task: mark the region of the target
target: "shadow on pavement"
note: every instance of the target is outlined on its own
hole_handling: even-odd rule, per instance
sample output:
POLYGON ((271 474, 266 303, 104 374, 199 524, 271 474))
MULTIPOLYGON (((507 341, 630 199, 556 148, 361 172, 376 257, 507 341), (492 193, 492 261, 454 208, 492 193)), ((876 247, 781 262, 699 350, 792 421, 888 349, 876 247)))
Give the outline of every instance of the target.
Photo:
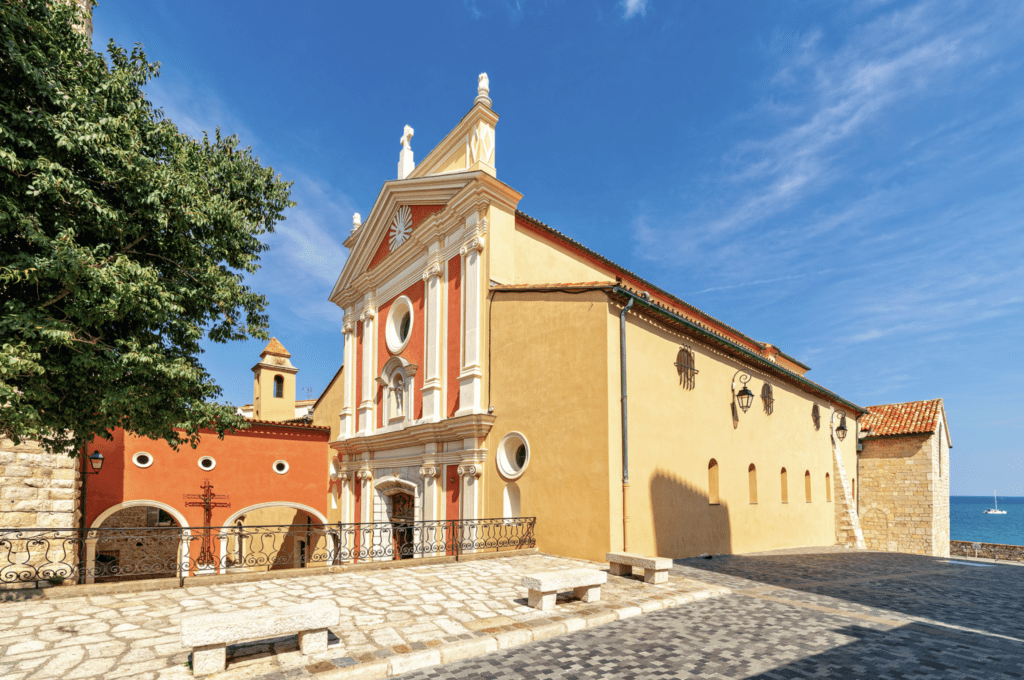
POLYGON ((884 611, 864 612, 883 617, 886 610, 900 617, 920 617, 948 625, 969 628, 995 634, 1024 639, 1024 619, 1019 615, 1024 609, 1024 568, 1018 566, 959 563, 943 558, 863 551, 812 551, 796 554, 726 555, 709 560, 697 558, 675 560, 676 571, 699 580, 725 585, 736 590, 767 585, 788 589, 773 595, 810 604, 857 612, 860 606, 884 611))

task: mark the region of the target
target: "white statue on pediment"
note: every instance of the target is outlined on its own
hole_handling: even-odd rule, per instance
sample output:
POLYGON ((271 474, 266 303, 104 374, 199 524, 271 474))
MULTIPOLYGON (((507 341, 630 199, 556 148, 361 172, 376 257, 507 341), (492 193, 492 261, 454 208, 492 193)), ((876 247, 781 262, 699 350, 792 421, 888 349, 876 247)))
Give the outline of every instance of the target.
POLYGON ((400 140, 401 145, 405 149, 410 149, 411 140, 414 134, 414 129, 408 125, 404 125, 404 133, 400 140))

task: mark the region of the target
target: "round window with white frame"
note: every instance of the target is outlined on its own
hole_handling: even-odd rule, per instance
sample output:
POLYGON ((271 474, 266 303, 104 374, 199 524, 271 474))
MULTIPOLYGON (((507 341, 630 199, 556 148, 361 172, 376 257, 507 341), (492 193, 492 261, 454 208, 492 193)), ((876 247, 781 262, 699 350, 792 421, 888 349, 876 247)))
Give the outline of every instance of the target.
POLYGON ((213 470, 216 466, 216 462, 214 458, 207 456, 203 456, 198 461, 198 465, 202 470, 207 471, 213 470))
POLYGON ((496 458, 499 471, 503 477, 510 480, 517 479, 523 475, 530 462, 530 446, 525 436, 517 432, 510 432, 503 437, 499 444, 496 458))
POLYGON ((286 461, 282 460, 278 460, 273 463, 273 470, 278 474, 283 474, 287 473, 289 469, 289 465, 286 461))
POLYGON ((403 351, 408 345, 414 325, 414 317, 412 304, 410 299, 403 295, 396 299, 390 308, 386 322, 385 333, 386 344, 391 354, 397 354, 403 351))
POLYGON ((153 462, 153 456, 147 452, 137 452, 132 456, 133 463, 140 468, 147 468, 151 466, 153 462))

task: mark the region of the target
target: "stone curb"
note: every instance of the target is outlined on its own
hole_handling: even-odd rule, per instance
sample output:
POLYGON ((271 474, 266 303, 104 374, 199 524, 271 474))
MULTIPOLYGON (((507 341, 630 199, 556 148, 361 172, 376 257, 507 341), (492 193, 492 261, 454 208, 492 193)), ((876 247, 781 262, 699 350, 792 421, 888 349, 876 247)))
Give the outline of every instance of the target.
POLYGON ((396 654, 389 657, 316 673, 312 676, 318 680, 375 680, 399 675, 423 668, 467 659, 541 640, 672 607, 730 594, 732 590, 723 586, 709 585, 705 590, 667 595, 655 600, 645 600, 608 610, 557 619, 538 619, 482 631, 479 637, 446 643, 436 648, 396 654))

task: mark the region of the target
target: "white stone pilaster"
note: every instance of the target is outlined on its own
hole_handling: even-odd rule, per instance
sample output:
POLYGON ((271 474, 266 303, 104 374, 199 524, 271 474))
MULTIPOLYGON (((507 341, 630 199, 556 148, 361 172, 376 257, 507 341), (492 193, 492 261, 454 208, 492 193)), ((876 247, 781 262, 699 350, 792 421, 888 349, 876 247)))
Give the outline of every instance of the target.
POLYGON ((374 431, 374 407, 376 390, 375 375, 375 320, 376 312, 372 301, 370 301, 367 308, 360 317, 363 322, 363 350, 361 378, 362 382, 362 398, 359 405, 358 424, 358 434, 368 435, 374 431))
POLYGON ((346 311, 344 324, 342 328, 344 343, 343 363, 344 369, 342 390, 343 394, 343 404, 339 414, 340 420, 338 439, 345 439, 353 435, 355 422, 353 401, 355 380, 357 379, 355 368, 355 328, 348 311, 346 311))
MULTIPOLYGON (((482 466, 477 464, 467 464, 458 466, 458 473, 462 481, 461 494, 462 498, 461 519, 468 520, 479 519, 479 501, 478 496, 479 478, 482 472, 482 466)), ((468 525, 462 524, 462 551, 466 553, 474 553, 478 551, 468 546, 475 545, 479 538, 474 525, 468 525)))
POLYGON ((481 254, 484 248, 484 236, 487 230, 487 219, 480 219, 474 214, 467 218, 466 223, 467 230, 471 230, 471 236, 460 249, 463 259, 463 287, 464 291, 463 324, 463 361, 459 375, 460 389, 460 407, 455 416, 481 412, 482 383, 481 312, 483 302, 481 292, 481 254))
MULTIPOLYGON (((358 481, 361 485, 361 505, 359 522, 364 523, 370 523, 374 521, 374 508, 376 493, 373 487, 373 472, 368 469, 357 471, 356 476, 358 481)), ((368 537, 364 533, 363 540, 368 537)))
POLYGON ((95 583, 96 555, 98 538, 85 538, 86 547, 85 562, 85 568, 86 572, 85 583, 90 584, 95 583))
POLYGON ((425 331, 425 368, 422 391, 423 401, 423 421, 435 422, 441 419, 443 411, 442 402, 442 381, 440 373, 442 316, 441 311, 442 268, 436 260, 428 266, 423 275, 426 290, 425 331))

